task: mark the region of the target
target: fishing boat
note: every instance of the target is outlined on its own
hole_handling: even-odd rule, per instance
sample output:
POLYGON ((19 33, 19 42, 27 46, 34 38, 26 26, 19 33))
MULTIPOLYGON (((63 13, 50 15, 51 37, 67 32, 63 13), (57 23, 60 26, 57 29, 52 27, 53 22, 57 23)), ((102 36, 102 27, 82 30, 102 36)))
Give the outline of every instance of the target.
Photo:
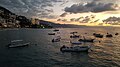
POLYGON ((103 35, 101 34, 93 33, 94 36, 98 38, 103 38, 103 35))
POLYGON ((113 35, 111 34, 107 34, 106 37, 113 37, 113 35))
POLYGON ((82 44, 82 43, 78 41, 77 42, 73 41, 75 42, 71 41, 70 42, 71 44, 78 45, 82 44))
POLYGON ((79 32, 70 32, 70 34, 74 34, 79 32))
POLYGON ((78 41, 83 42, 89 42, 93 43, 95 39, 89 38, 85 38, 83 35, 83 39, 79 39, 78 41))
POLYGON ((48 35, 55 35, 55 33, 48 33, 48 35))
POLYGON ((88 52, 88 51, 90 48, 90 46, 76 46, 68 47, 64 45, 60 48, 60 51, 65 52, 88 52))
POLYGON ((61 38, 60 36, 57 36, 57 38, 52 39, 52 42, 59 42, 61 38))
POLYGON ((21 47, 27 46, 31 43, 27 42, 29 43, 24 43, 23 40, 13 40, 13 42, 12 40, 10 44, 8 44, 9 49, 10 48, 21 47))
POLYGON ((115 35, 119 35, 119 33, 115 33, 115 35))
POLYGON ((77 41, 84 42, 94 42, 95 39, 80 39, 77 41))
POLYGON ((59 39, 52 39, 52 42, 59 42, 61 40, 59 39))
POLYGON ((81 36, 79 35, 71 35, 70 38, 79 38, 81 36))
POLYGON ((59 29, 55 29, 52 31, 59 31, 59 29))

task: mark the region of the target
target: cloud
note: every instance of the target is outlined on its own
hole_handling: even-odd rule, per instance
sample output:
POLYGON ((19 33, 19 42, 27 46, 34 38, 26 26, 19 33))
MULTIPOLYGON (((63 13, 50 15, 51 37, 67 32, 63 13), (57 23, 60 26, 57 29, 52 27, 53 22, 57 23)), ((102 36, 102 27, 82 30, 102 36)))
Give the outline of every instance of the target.
POLYGON ((6 8, 15 13, 27 16, 27 17, 38 16, 43 17, 43 15, 40 15, 43 14, 47 13, 46 14, 44 17, 46 16, 48 18, 49 15, 51 19, 51 17, 53 18, 55 17, 51 16, 54 11, 53 10, 53 9, 49 7, 53 7, 56 2, 63 2, 60 0, 0 0, 0 6, 2 6, 6 8), (42 13, 40 14, 37 13, 39 13, 41 12, 42 13))
POLYGON ((64 12, 66 13, 61 14, 60 17, 64 17, 69 13, 64 12))
POLYGON ((61 21, 61 19, 57 19, 57 21, 61 21))
POLYGON ((78 3, 90 2, 94 2, 107 3, 120 3, 120 0, 70 0, 73 2, 78 3))
POLYGON ((105 22, 116 22, 120 23, 120 17, 110 17, 104 20, 102 21, 105 22))
POLYGON ((69 2, 69 0, 64 0, 66 1, 63 0, 63 3, 59 5, 62 6, 69 2))
POLYGON ((103 3, 91 2, 87 2, 89 3, 80 4, 82 3, 78 4, 74 4, 70 7, 66 7, 64 10, 65 12, 74 13, 78 13, 91 12, 95 13, 107 11, 113 11, 120 10, 120 6, 118 4, 110 3, 103 3))
POLYGON ((80 18, 71 18, 70 21, 73 21, 78 22, 82 19, 84 18, 82 17, 78 17, 80 18))
POLYGON ((70 21, 75 21, 77 19, 75 18, 71 18, 70 21))
POLYGON ((67 19, 57 19, 57 21, 60 21, 67 22, 67 19))
POLYGON ((96 20, 96 16, 95 15, 92 15, 83 17, 75 18, 71 18, 70 20, 71 22, 75 22, 86 23, 90 23, 90 22, 94 23, 99 21, 99 19, 96 20))

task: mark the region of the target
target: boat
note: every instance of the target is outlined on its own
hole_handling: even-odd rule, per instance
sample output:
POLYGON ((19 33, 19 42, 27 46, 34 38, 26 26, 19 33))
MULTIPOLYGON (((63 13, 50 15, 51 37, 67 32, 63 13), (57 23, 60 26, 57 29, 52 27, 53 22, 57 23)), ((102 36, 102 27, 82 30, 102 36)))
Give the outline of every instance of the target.
POLYGON ((10 44, 8 44, 9 49, 10 48, 21 47, 27 46, 31 43, 27 42, 29 43, 23 43, 23 40, 13 40, 13 42, 12 40, 10 44))
POLYGON ((52 31, 59 31, 59 29, 55 29, 52 31))
POLYGON ((57 38, 52 39, 52 42, 59 42, 61 38, 60 36, 57 36, 57 38))
POLYGON ((81 36, 79 35, 71 35, 70 38, 79 38, 81 36))
POLYGON ((74 42, 70 41, 71 44, 78 45, 82 44, 82 43, 78 41, 76 42, 74 42))
POLYGON ((94 36, 98 38, 103 38, 103 36, 104 35, 100 34, 93 33, 94 36))
POLYGON ((84 42, 94 42, 95 39, 80 39, 77 41, 84 42))
POLYGON ((55 33, 48 33, 48 35, 55 35, 55 33))
POLYGON ((59 39, 52 39, 52 42, 59 42, 61 40, 59 39))
POLYGON ((83 35, 83 39, 79 39, 78 41, 83 42, 92 42, 93 43, 95 39, 89 38, 90 39, 86 39, 83 35))
POLYGON ((111 34, 107 34, 106 37, 113 37, 113 35, 111 34))
POLYGON ((115 33, 115 35, 119 35, 119 33, 115 33))
POLYGON ((60 48, 60 51, 65 52, 88 52, 88 51, 90 48, 90 46, 76 46, 68 47, 64 45, 60 48))
POLYGON ((79 32, 70 32, 70 34, 74 34, 79 32))

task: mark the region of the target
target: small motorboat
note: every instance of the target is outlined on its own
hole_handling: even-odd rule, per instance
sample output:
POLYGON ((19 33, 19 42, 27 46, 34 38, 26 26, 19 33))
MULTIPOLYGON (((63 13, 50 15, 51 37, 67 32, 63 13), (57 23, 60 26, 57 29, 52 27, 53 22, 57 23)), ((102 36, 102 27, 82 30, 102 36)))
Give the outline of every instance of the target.
POLYGON ((113 35, 111 34, 107 34, 106 37, 113 37, 113 35))
POLYGON ((48 35, 55 35, 55 33, 48 33, 48 35))
POLYGON ((59 29, 55 29, 52 31, 59 31, 59 29))
POLYGON ((79 35, 71 35, 70 38, 79 38, 81 36, 79 35))
POLYGON ((74 34, 79 32, 70 32, 70 34, 74 34))
POLYGON ((86 39, 83 35, 83 39, 79 39, 78 41, 83 42, 92 42, 93 43, 95 39, 90 39, 92 38, 86 39))
POLYGON ((94 36, 98 38, 103 38, 103 36, 104 35, 100 34, 93 33, 94 36))
POLYGON ((61 39, 60 35, 59 37, 58 35, 57 38, 52 39, 52 42, 59 42, 61 39))
POLYGON ((115 33, 115 35, 119 35, 119 33, 115 33))
POLYGON ((77 41, 84 42, 94 42, 95 39, 80 39, 77 41))
POLYGON ((11 43, 7 45, 9 48, 22 47, 27 46, 31 43, 27 42, 29 43, 24 43, 23 40, 15 40, 11 41, 11 43))
POLYGON ((59 42, 61 40, 59 39, 52 39, 52 42, 59 42))
POLYGON ((76 42, 74 42, 70 41, 71 44, 78 45, 82 44, 82 43, 78 41, 76 42))
POLYGON ((60 48, 60 51, 65 52, 88 52, 88 51, 90 48, 90 46, 78 46, 68 47, 64 45, 60 48))

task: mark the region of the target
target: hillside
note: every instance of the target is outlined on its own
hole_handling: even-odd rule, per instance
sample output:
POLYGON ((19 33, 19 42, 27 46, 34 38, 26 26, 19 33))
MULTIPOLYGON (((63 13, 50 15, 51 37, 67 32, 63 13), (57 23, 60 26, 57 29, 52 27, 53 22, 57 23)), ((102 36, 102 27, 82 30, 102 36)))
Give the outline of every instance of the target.
MULTIPOLYGON (((51 27, 45 24, 43 25, 39 24, 41 25, 36 25, 32 24, 32 23, 31 19, 28 19, 27 17, 19 15, 17 15, 14 13, 13 13, 7 9, 1 6, 0 7, 0 27, 9 28, 13 27, 11 28, 16 27, 14 28, 18 27, 25 28, 23 27, 32 28, 30 27, 37 28, 43 28, 50 27, 51 29, 51 27)), ((44 20, 44 22, 45 22, 45 21, 44 20)), ((47 21, 46 20, 46 22, 47 22, 47 21)))

